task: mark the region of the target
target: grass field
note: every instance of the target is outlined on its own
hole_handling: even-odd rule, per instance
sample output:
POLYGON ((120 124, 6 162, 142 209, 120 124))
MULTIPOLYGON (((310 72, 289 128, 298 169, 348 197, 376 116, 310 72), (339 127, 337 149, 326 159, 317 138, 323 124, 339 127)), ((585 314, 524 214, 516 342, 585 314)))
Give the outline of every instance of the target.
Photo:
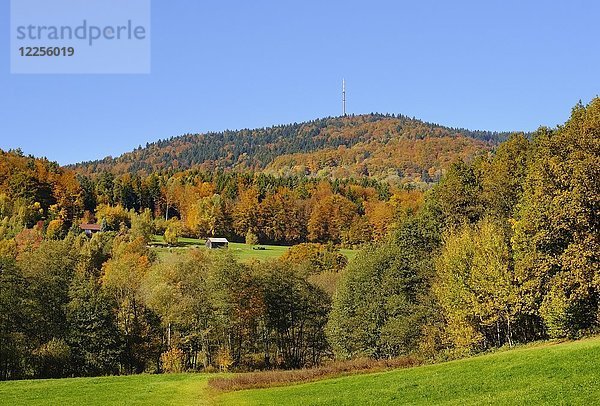
POLYGON ((228 393, 218 399, 220 405, 281 405, 284 398, 286 406, 307 405, 405 404, 484 405, 597 404, 600 398, 600 340, 596 338, 577 342, 553 345, 548 344, 502 352, 440 364, 368 375, 358 375, 293 386, 260 390, 252 390, 228 393))
POLYGON ((206 405, 212 404, 207 395, 207 382, 209 375, 205 374, 175 374, 171 375, 146 375, 111 377, 66 379, 5 382, 0 383, 0 405, 58 405, 65 406, 86 405, 90 406, 101 405, 206 405))
MULTIPOLYGON (((259 250, 248 244, 241 243, 229 242, 229 249, 239 260, 246 261, 254 259, 263 261, 264 260, 279 258, 290 248, 288 246, 260 245, 263 249, 259 250)), ((179 246, 175 247, 167 247, 162 236, 155 235, 152 242, 153 248, 157 253, 161 260, 168 260, 169 257, 183 252, 189 248, 200 248, 204 249, 205 240, 189 238, 179 238, 179 246)), ((350 260, 354 258, 356 254, 356 250, 342 249, 341 252, 350 260)))
POLYGON ((207 379, 211 376, 204 374, 155 375, 118 377, 6 382, 0 383, 0 405, 44 405, 49 404, 72 405, 123 405, 204 405, 208 404, 229 405, 322 405, 393 404, 496 405, 585 404, 597 404, 600 394, 600 337, 576 342, 557 344, 546 343, 440 364, 366 375, 357 375, 292 386, 225 393, 217 393, 207 388, 207 379))

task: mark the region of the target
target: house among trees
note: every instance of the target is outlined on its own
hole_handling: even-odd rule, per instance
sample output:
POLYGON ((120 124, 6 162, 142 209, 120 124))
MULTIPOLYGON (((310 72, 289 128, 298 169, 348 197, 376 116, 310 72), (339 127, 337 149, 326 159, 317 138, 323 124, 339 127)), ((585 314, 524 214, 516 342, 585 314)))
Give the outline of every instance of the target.
POLYGON ((227 248, 229 243, 227 239, 225 238, 207 238, 205 246, 209 249, 227 248))
POLYGON ((101 225, 99 224, 81 224, 79 227, 85 232, 86 236, 90 237, 95 233, 101 231, 101 225))

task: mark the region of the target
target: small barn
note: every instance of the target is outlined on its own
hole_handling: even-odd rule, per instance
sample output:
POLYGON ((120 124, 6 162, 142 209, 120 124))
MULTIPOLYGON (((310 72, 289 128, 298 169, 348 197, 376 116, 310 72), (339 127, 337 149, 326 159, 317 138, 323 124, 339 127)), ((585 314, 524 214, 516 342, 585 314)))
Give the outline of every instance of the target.
POLYGON ((101 225, 99 224, 82 224, 78 227, 83 230, 88 237, 89 237, 93 236, 91 235, 98 232, 101 231, 101 225))
POLYGON ((228 240, 225 238, 208 238, 206 241, 206 247, 209 249, 228 248, 228 244, 229 244, 228 240))

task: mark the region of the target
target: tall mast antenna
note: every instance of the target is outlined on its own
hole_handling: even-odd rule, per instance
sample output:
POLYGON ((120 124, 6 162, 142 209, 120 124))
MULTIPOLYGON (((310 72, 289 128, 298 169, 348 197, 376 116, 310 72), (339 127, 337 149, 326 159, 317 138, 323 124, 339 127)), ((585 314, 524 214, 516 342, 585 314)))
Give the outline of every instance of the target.
POLYGON ((343 79, 342 88, 342 94, 343 112, 343 116, 346 116, 346 92, 345 83, 345 79, 343 79))

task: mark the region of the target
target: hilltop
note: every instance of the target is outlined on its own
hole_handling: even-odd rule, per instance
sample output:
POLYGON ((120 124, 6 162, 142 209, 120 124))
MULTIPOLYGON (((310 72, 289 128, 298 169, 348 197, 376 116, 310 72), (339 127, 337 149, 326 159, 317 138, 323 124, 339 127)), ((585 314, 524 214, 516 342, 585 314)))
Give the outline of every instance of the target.
POLYGON ((177 171, 189 169, 231 171, 254 171, 283 176, 300 175, 340 178, 369 176, 384 180, 429 180, 439 177, 452 161, 461 158, 467 160, 481 152, 489 150, 507 137, 508 133, 502 133, 451 128, 400 115, 367 114, 353 116, 324 118, 302 123, 296 123, 265 128, 183 135, 151 143, 115 158, 109 157, 99 160, 80 163, 72 166, 77 172, 90 175, 105 171, 118 175, 128 173, 146 174, 163 171, 177 171))

